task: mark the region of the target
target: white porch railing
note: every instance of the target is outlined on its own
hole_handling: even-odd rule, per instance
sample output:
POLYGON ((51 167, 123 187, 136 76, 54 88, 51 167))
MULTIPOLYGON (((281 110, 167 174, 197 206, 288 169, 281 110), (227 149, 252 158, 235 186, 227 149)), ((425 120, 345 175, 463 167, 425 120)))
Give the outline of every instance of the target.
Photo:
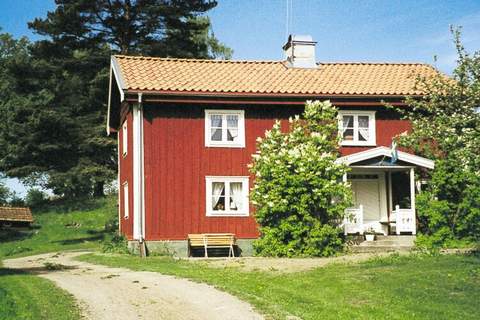
POLYGON ((363 229, 363 205, 360 205, 359 208, 347 208, 345 211, 344 227, 344 231, 345 235, 350 234, 358 233, 363 234, 364 230, 363 229))
POLYGON ((411 209, 402 209, 397 205, 392 213, 393 217, 394 217, 393 221, 395 221, 396 233, 398 236, 402 232, 411 232, 412 234, 416 234, 416 228, 415 211, 411 209))

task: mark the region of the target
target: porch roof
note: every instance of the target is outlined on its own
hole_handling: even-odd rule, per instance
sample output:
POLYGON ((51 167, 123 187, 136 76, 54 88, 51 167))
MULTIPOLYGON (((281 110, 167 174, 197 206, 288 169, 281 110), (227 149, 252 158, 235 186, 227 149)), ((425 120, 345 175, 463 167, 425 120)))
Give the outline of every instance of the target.
MULTIPOLYGON (((337 158, 337 162, 345 163, 348 165, 352 165, 359 162, 379 157, 386 157, 391 158, 392 154, 392 149, 381 145, 380 147, 375 148, 345 156, 338 159, 337 158)), ((434 161, 429 159, 401 151, 397 151, 398 156, 398 160, 418 166, 430 169, 434 169, 434 161)))

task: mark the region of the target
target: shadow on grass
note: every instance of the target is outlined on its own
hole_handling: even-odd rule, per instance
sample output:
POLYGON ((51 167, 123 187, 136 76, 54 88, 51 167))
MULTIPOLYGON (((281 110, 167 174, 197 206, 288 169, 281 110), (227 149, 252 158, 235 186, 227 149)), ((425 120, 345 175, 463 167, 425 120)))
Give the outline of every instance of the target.
POLYGON ((34 235, 36 230, 40 229, 40 226, 36 225, 34 225, 28 228, 12 228, 6 229, 4 228, 0 229, 0 243, 4 243, 9 242, 25 240, 25 239, 30 238, 34 235))
POLYGON ((0 267, 0 277, 4 276, 23 275, 39 275, 67 270, 72 270, 79 269, 75 266, 69 266, 57 264, 46 263, 42 266, 38 266, 25 268, 8 268, 0 267))
POLYGON ((105 233, 100 233, 95 235, 84 237, 72 239, 58 240, 52 242, 57 243, 58 243, 62 245, 67 245, 78 244, 88 242, 99 241, 105 239, 105 233))

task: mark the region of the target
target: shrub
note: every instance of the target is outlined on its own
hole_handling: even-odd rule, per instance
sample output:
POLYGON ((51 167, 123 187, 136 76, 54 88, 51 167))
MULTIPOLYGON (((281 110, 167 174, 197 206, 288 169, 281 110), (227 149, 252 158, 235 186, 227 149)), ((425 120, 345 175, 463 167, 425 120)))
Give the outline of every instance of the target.
POLYGON ((472 55, 466 52, 460 40, 460 30, 452 28, 458 59, 452 77, 448 78, 441 74, 428 78, 418 78, 417 89, 425 93, 420 99, 411 97, 406 99, 411 108, 400 108, 396 110, 412 123, 412 130, 406 135, 399 137, 400 144, 418 154, 436 160, 435 168, 431 173, 431 180, 424 194, 419 196, 417 200, 418 215, 420 220, 420 231, 423 235, 420 242, 432 246, 440 247, 459 242, 478 242, 480 238, 480 117, 478 110, 480 103, 480 50, 472 55))
POLYGON ((128 253, 127 239, 122 235, 114 234, 114 235, 106 237, 106 238, 103 243, 102 250, 103 252, 108 253, 128 253))
POLYGON ((260 238, 253 243, 257 254, 268 256, 320 256, 331 255, 342 249, 343 243, 338 226, 343 217, 345 208, 351 203, 351 192, 347 183, 341 182, 348 169, 346 165, 337 163, 339 145, 337 135, 338 131, 337 110, 328 102, 306 102, 303 121, 297 116, 289 121, 290 125, 287 133, 282 132, 281 124, 278 120, 271 130, 266 132, 264 139, 258 138, 258 147, 251 166, 251 172, 255 174, 255 180, 251 195, 252 202, 256 208, 255 218, 259 225, 260 238))
POLYGON ((30 189, 29 189, 25 198, 25 205, 29 207, 34 209, 39 208, 46 204, 47 200, 47 194, 44 192, 38 189, 34 188, 30 189))

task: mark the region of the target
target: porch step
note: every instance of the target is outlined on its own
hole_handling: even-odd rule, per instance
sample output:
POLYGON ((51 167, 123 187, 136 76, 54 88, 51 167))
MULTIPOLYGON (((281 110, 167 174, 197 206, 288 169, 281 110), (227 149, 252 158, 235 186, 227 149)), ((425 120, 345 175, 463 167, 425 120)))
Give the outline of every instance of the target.
POLYGON ((357 245, 350 246, 351 251, 355 253, 364 253, 379 252, 402 251, 410 251, 414 246, 415 236, 377 236, 375 241, 364 241, 357 245))

